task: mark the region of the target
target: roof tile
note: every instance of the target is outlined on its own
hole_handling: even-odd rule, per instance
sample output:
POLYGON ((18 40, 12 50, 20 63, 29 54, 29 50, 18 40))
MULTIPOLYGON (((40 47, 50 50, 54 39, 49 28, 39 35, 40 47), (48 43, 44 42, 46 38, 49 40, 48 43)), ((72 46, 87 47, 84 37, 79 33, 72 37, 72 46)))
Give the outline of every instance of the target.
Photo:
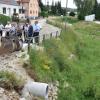
POLYGON ((0 4, 2 4, 13 5, 18 6, 17 2, 15 1, 17 0, 0 0, 0 4))

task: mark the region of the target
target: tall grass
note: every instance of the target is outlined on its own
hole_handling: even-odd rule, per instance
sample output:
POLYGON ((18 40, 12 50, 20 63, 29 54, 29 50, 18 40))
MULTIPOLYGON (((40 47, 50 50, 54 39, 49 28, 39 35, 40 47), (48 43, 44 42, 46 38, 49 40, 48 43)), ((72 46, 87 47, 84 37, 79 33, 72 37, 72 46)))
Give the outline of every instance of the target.
POLYGON ((44 44, 44 51, 40 51, 32 50, 30 54, 30 60, 32 67, 32 68, 38 77, 39 81, 46 82, 50 82, 50 81, 54 82, 55 81, 59 81, 60 84, 59 89, 58 96, 58 100, 99 100, 100 98, 100 53, 100 38, 96 38, 98 37, 96 35, 92 35, 91 36, 91 32, 95 32, 95 33, 96 34, 100 34, 96 32, 100 30, 99 29, 100 25, 97 25, 93 23, 77 22, 79 23, 74 24, 72 28, 70 27, 69 26, 67 30, 64 30, 59 22, 58 24, 54 21, 50 22, 49 20, 49 23, 52 23, 54 26, 55 24, 59 27, 62 28, 62 32, 60 37, 57 39, 46 40, 43 44, 44 44))

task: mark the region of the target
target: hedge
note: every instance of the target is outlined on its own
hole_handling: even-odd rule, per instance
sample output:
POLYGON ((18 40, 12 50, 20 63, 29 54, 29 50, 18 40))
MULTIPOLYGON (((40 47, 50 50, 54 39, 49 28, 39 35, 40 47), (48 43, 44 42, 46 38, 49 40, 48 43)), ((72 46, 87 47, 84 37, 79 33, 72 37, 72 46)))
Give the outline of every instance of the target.
POLYGON ((3 23, 1 24, 6 25, 9 20, 10 22, 11 18, 10 17, 0 14, 0 23, 3 23))

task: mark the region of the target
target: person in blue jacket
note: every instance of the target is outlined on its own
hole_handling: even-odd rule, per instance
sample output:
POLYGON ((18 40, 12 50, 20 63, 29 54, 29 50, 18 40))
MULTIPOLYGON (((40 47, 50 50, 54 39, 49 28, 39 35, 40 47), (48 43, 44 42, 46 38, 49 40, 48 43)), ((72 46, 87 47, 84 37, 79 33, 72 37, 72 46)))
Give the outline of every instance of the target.
POLYGON ((41 29, 41 27, 38 22, 39 21, 35 21, 34 25, 33 26, 33 36, 35 40, 35 43, 39 44, 39 33, 41 29))

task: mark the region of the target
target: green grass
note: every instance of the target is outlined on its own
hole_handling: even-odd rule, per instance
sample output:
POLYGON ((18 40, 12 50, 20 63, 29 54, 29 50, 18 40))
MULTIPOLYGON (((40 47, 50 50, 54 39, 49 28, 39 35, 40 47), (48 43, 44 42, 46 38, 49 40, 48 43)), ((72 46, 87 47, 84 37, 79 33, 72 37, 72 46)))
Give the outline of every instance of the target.
POLYGON ((62 17, 58 17, 55 19, 53 19, 53 20, 61 22, 66 22, 72 24, 74 24, 78 22, 79 21, 76 17, 66 16, 68 17, 64 16, 62 17))
POLYGON ((47 82, 55 82, 56 80, 60 83, 58 95, 58 100, 100 100, 100 36, 99 38, 100 25, 95 24, 93 23, 81 22, 73 23, 75 24, 71 27, 68 27, 67 30, 64 30, 64 29, 60 23, 56 21, 52 22, 49 21, 49 23, 50 23, 57 26, 62 28, 62 32, 60 37, 57 39, 46 40, 43 44, 44 44, 44 51, 39 51, 31 50, 30 54, 30 58, 31 68, 36 75, 38 81, 47 82), (75 55, 71 58, 70 59, 70 55, 74 54, 72 55, 75 55), (68 84, 68 86, 65 85, 68 84))

